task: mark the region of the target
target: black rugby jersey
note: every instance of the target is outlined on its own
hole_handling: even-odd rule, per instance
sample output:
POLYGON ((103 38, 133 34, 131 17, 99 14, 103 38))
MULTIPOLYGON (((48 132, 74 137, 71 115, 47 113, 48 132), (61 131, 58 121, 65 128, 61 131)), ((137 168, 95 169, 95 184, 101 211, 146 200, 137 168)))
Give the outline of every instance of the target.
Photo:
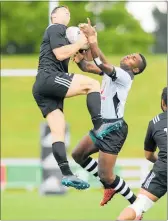
POLYGON ((149 123, 145 140, 144 144, 144 148, 147 152, 148 151, 154 152, 158 146, 159 149, 158 158, 158 161, 162 161, 163 163, 167 163, 167 111, 166 111, 154 117, 149 123))
POLYGON ((45 31, 41 45, 40 49, 39 64, 38 69, 43 69, 48 67, 52 67, 54 70, 67 73, 68 72, 68 68, 69 58, 62 61, 59 61, 54 54, 52 50, 56 48, 58 48, 62 46, 68 45, 69 43, 68 39, 66 37, 66 26, 61 24, 53 24, 49 26, 48 26, 46 30, 45 31))

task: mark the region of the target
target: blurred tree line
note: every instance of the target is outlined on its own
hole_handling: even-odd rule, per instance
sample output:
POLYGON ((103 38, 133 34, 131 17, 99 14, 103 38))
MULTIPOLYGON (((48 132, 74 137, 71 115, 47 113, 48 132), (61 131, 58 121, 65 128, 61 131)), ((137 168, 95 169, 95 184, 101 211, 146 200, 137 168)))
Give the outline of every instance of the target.
POLYGON ((158 8, 155 8, 152 13, 155 21, 157 25, 155 32, 154 30, 155 43, 154 52, 157 53, 167 53, 167 13, 160 12, 158 8))
MULTIPOLYGON (((71 21, 69 25, 77 25, 86 21, 87 16, 91 19, 93 25, 96 25, 98 31, 99 45, 104 52, 108 54, 112 53, 114 54, 127 53, 135 51, 140 51, 143 53, 151 52, 153 44, 155 40, 153 35, 145 32, 140 25, 140 24, 132 15, 128 13, 125 7, 126 2, 71 2, 63 1, 59 4, 67 5, 71 12, 71 21)), ((48 24, 48 2, 33 2, 28 1, 24 2, 1 2, 1 52, 10 54, 15 53, 38 53, 43 33, 48 24)), ((156 39, 158 36, 160 40, 156 41, 160 52, 164 52, 160 49, 159 42, 163 42, 164 35, 160 35, 159 28, 155 34, 156 39)), ((159 20, 158 10, 155 17, 159 20)), ((166 27, 162 26, 163 28, 166 33, 166 27)), ((154 51, 158 52, 158 49, 154 51)))

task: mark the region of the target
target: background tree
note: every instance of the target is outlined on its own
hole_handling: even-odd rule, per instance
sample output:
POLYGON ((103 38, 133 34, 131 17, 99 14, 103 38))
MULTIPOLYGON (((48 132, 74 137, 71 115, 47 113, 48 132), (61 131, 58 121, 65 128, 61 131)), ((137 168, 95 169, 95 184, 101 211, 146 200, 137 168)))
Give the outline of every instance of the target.
MULTIPOLYGON (((167 53, 167 15, 166 11, 165 13, 158 10, 160 9, 156 8, 155 8, 152 13, 155 21, 157 25, 156 29, 153 34, 154 34, 155 39, 154 52, 157 53, 167 53)), ((166 8, 166 3, 165 6, 166 8)))
MULTIPOLYGON (((127 2, 73 2, 63 1, 59 4, 67 5, 71 12, 71 20, 70 25, 75 26, 82 22, 86 22, 86 18, 89 17, 94 25, 97 25, 99 44, 102 50, 107 54, 120 54, 132 52, 134 51, 149 52, 150 48, 153 43, 153 38, 151 34, 145 33, 137 20, 132 15, 128 13, 125 6, 127 2)), ((48 25, 48 2, 36 2, 1 2, 1 49, 3 53, 35 53, 39 52, 40 43, 45 29, 48 25)))
POLYGON ((1 46, 4 52, 11 53, 19 52, 21 53, 25 52, 26 53, 31 53, 39 50, 40 43, 44 30, 48 24, 48 2, 1 2, 1 46))

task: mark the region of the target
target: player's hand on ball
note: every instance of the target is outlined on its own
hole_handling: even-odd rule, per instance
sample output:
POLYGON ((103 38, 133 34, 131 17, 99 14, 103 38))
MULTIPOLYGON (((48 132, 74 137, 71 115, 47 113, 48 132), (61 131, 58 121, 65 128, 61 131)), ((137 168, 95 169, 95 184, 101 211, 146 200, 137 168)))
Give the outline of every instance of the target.
POLYGON ((88 42, 88 40, 84 33, 81 31, 79 40, 78 41, 79 45, 80 43, 81 48, 87 44, 88 42))

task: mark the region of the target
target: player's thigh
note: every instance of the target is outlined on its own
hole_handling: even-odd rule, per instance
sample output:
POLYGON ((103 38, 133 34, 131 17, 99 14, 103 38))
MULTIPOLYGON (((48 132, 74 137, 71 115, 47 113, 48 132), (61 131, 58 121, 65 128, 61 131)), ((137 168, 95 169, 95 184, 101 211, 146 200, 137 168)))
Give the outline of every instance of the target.
POLYGON ((37 93, 45 97, 56 98, 60 98, 64 99, 70 86, 74 75, 72 74, 67 73, 58 71, 55 70, 50 68, 47 68, 40 71, 39 72, 36 78, 35 85, 34 83, 33 90, 33 94, 36 93, 37 93))
POLYGON ((74 75, 71 82, 70 86, 67 92, 66 97, 72 97, 78 95, 84 95, 88 93, 88 91, 98 91, 99 93, 100 89, 100 83, 98 81, 91 78, 90 77, 79 74, 74 74, 74 75))
MULTIPOLYGON (((96 143, 99 148, 102 152, 107 153, 114 155, 118 155, 122 148, 126 139, 128 132, 128 127, 124 120, 122 124, 122 125, 116 129, 111 129, 111 132, 107 133, 105 137, 102 138, 104 139, 97 139, 96 143)), ((115 124, 118 124, 118 121, 116 121, 113 126, 113 128, 115 124)))
POLYGON ((44 96, 38 93, 36 92, 38 91, 34 91, 33 94, 35 100, 44 118, 46 118, 51 131, 52 137, 52 142, 63 141, 64 141, 65 131, 65 121, 63 111, 63 104, 64 100, 60 98, 55 98, 44 96))
POLYGON ((99 151, 97 146, 95 146, 95 145, 91 138, 89 134, 88 134, 84 136, 79 142, 75 148, 72 153, 73 158, 77 160, 80 159, 78 160, 84 159, 90 155, 99 151))
POLYGON ((141 188, 138 194, 141 194, 146 196, 154 202, 156 202, 158 199, 158 197, 157 197, 151 193, 146 190, 142 188, 141 188))
POLYGON ((52 137, 52 141, 53 143, 56 142, 60 141, 64 142, 65 140, 65 126, 66 128, 65 120, 63 112, 59 109, 57 109, 49 113, 46 117, 48 124, 50 128, 52 137))

